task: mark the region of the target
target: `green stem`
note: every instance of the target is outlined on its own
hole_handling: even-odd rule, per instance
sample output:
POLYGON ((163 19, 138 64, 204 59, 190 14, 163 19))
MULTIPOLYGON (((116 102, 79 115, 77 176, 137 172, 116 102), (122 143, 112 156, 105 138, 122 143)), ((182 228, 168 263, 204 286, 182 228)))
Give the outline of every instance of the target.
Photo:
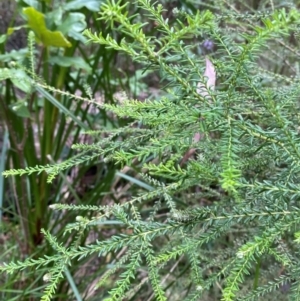
POLYGON ((259 279, 261 264, 261 256, 257 261, 255 272, 255 275, 253 287, 255 290, 258 286, 259 279))

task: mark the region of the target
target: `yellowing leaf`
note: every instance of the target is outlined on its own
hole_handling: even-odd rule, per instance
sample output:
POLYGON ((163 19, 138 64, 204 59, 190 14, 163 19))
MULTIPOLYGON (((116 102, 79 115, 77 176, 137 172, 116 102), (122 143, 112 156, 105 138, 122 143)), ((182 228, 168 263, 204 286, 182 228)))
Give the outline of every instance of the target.
POLYGON ((51 31, 46 28, 45 17, 43 14, 38 11, 33 7, 28 7, 23 9, 24 14, 27 16, 28 21, 28 25, 35 33, 37 37, 45 46, 64 47, 69 47, 73 46, 71 44, 60 31, 51 31))

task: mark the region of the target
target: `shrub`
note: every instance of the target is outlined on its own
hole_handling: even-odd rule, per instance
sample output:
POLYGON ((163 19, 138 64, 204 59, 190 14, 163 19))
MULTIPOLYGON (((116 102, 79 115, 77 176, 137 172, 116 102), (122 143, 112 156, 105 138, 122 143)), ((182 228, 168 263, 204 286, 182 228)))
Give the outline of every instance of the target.
POLYGON ((55 210, 71 210, 95 213, 87 217, 79 215, 65 229, 66 234, 76 232, 78 237, 68 245, 59 243, 53 233, 43 230, 46 239, 56 251, 55 255, 26 260, 22 262, 2 264, 0 271, 11 273, 27 268, 49 265, 49 272, 43 276, 47 284, 42 300, 50 300, 68 267, 88 256, 108 270, 96 275, 92 286, 96 291, 96 298, 106 300, 137 299, 150 300, 208 300, 212 296, 217 300, 265 300, 286 292, 292 300, 299 298, 299 271, 298 257, 300 209, 298 203, 299 194, 298 183, 300 155, 299 148, 299 80, 296 66, 300 14, 296 8, 280 9, 269 13, 217 15, 207 10, 197 11, 194 15, 174 8, 177 20, 171 27, 164 15, 163 6, 146 0, 139 0, 140 12, 148 17, 148 23, 140 22, 140 15, 127 15, 126 4, 107 1, 101 8, 100 19, 127 37, 120 41, 112 36, 84 31, 90 41, 129 55, 133 60, 158 73, 161 79, 161 96, 140 101, 125 97, 116 104, 98 103, 93 99, 86 99, 90 103, 125 119, 124 126, 114 130, 104 129, 94 133, 95 144, 73 144, 79 155, 57 164, 4 171, 3 176, 10 176, 46 172, 50 183, 61 171, 96 158, 102 158, 103 162, 115 162, 119 168, 127 166, 141 173, 130 181, 140 186, 140 192, 135 196, 123 197, 112 204, 100 206, 55 203, 50 206, 55 210), (108 238, 81 245, 81 234, 103 227, 109 223, 118 224, 119 233, 109 232, 108 238), (96 258, 109 258, 109 254, 118 254, 110 265, 96 258), (150 21, 156 26, 156 33, 146 31, 150 21), (198 40, 205 41, 200 50, 208 56, 199 55, 198 40))

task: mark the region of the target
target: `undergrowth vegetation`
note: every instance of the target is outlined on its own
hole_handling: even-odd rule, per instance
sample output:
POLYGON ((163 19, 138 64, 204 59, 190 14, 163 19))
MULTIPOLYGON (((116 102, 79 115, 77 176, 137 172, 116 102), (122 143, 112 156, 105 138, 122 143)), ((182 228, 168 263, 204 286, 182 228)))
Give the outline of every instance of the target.
POLYGON ((29 35, 28 56, 1 69, 1 79, 7 81, 0 99, 11 148, 7 153, 6 166, 2 163, 3 176, 11 180, 9 191, 14 199, 10 211, 15 212, 2 228, 9 233, 1 260, 0 271, 7 279, 2 283, 4 300, 75 300, 275 300, 298 300, 300 296, 299 248, 300 238, 299 177, 300 173, 299 124, 299 44, 300 14, 297 2, 282 5, 273 1, 247 3, 235 1, 183 2, 171 8, 169 2, 156 3, 146 0, 139 0, 135 3, 106 1, 101 4, 99 16, 91 15, 89 30, 69 32, 72 42, 58 21, 44 27, 44 33, 33 22, 39 16, 37 7, 23 10, 32 31, 29 35), (22 251, 14 249, 13 240, 22 229, 22 251), (94 179, 82 189, 82 181, 93 169, 94 179), (49 45, 47 37, 55 33, 56 45, 49 45), (35 44, 35 39, 42 43, 41 54, 35 44), (26 99, 20 102, 18 93, 26 99), (13 84, 22 91, 11 88, 13 84))

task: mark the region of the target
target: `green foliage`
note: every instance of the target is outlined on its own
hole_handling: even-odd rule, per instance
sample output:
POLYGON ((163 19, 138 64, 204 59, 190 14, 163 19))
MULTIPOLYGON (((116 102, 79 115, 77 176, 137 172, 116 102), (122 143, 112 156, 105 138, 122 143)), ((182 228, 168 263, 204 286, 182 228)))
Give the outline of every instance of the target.
MULTIPOLYGON (((92 285, 97 288, 97 298, 108 300, 138 300, 142 296, 147 300, 203 300, 213 293, 216 300, 248 300, 285 299, 280 293, 285 285, 291 286, 287 293, 291 300, 298 300, 300 283, 298 254, 300 213, 298 180, 300 172, 299 129, 299 91, 298 60, 300 12, 294 7, 284 8, 261 14, 221 15, 208 10, 200 10, 193 14, 182 10, 174 9, 177 19, 172 23, 165 18, 163 5, 144 0, 137 0, 139 10, 147 19, 147 23, 139 14, 129 15, 126 3, 111 1, 102 4, 99 19, 112 28, 111 35, 87 30, 83 31, 89 41, 123 53, 161 77, 162 92, 159 97, 142 101, 124 97, 117 103, 99 103, 91 97, 85 97, 88 103, 124 119, 124 125, 113 131, 104 126, 93 134, 96 140, 93 144, 77 143, 72 146, 79 153, 61 163, 50 165, 40 164, 4 171, 3 176, 11 176, 46 172, 50 182, 71 167, 100 158, 105 163, 112 161, 120 167, 129 167, 140 172, 136 177, 151 185, 147 191, 139 188, 137 196, 117 197, 108 205, 94 205, 53 203, 50 208, 58 211, 91 211, 90 215, 75 217, 75 222, 64 227, 64 233, 72 236, 72 244, 59 244, 55 234, 42 230, 45 238, 55 251, 54 255, 2 264, 0 272, 13 273, 28 268, 49 266, 50 270, 43 278, 48 281, 41 300, 51 300, 66 269, 88 258, 94 259, 114 257, 105 274, 103 270, 92 285), (114 223, 120 232, 87 242, 81 239, 88 232, 93 234, 108 223, 114 223), (196 52, 199 40, 205 38, 213 41, 215 50, 205 57, 196 52), (155 22, 156 32, 149 32, 149 22, 155 22), (278 46, 277 52, 272 51, 273 44, 278 46)), ((40 86, 40 80, 32 75, 32 87, 40 86)), ((64 95, 57 87, 57 94, 64 95)))
MULTIPOLYGON (((100 1, 68 1, 68 5, 62 6, 60 1, 0 1, 1 18, 0 25, 0 112, 0 135, 1 171, 8 169, 25 169, 30 166, 49 165, 76 155, 76 151, 71 148, 72 143, 88 140, 83 130, 97 130, 98 126, 108 125, 113 128, 115 122, 103 111, 93 111, 84 101, 97 93, 105 98, 107 102, 112 102, 116 86, 109 80, 110 72, 108 67, 115 58, 113 51, 105 50, 104 47, 85 46, 86 38, 81 34, 88 24, 94 23, 101 27, 94 12, 99 9, 100 1), (64 45, 50 43, 47 38, 53 42, 53 31, 61 38, 70 42, 72 47, 63 48, 59 47, 64 45), (43 20, 43 26, 37 26, 38 16, 43 20), (31 18, 26 17, 25 11, 32 13, 31 18), (81 54, 83 47, 87 53, 81 54)), ((67 242, 69 237, 63 237, 63 230, 70 220, 74 220, 78 214, 71 211, 65 214, 56 214, 47 206, 58 200, 68 203, 85 204, 99 204, 106 196, 114 180, 115 168, 101 162, 96 158, 74 169, 59 173, 51 186, 47 184, 47 174, 42 172, 39 176, 7 178, 1 177, 0 186, 0 244, 1 262, 9 260, 22 260, 28 257, 35 258, 45 254, 51 256, 54 252, 53 248, 45 242, 41 229, 55 230, 56 237, 62 242, 67 242), (94 184, 105 175, 106 182, 101 185, 94 184), (100 175, 94 173, 95 168, 100 175)), ((21 272, 0 277, 0 300, 17 300, 40 299, 45 285, 42 274, 38 275, 34 269, 26 269, 21 272)), ((68 271, 64 269, 64 277, 55 290, 55 294, 62 298, 66 296, 69 284, 74 292, 80 286, 84 287, 85 283, 72 285, 72 277, 66 277, 68 271)), ((85 233, 80 236, 81 243, 88 238, 89 234, 85 233)), ((77 268, 73 266, 69 268, 70 276, 77 268)), ((44 274, 48 272, 48 267, 42 269, 44 274)), ((127 78, 123 76, 124 83, 127 78)), ((90 280, 87 275, 86 282, 90 280)))

